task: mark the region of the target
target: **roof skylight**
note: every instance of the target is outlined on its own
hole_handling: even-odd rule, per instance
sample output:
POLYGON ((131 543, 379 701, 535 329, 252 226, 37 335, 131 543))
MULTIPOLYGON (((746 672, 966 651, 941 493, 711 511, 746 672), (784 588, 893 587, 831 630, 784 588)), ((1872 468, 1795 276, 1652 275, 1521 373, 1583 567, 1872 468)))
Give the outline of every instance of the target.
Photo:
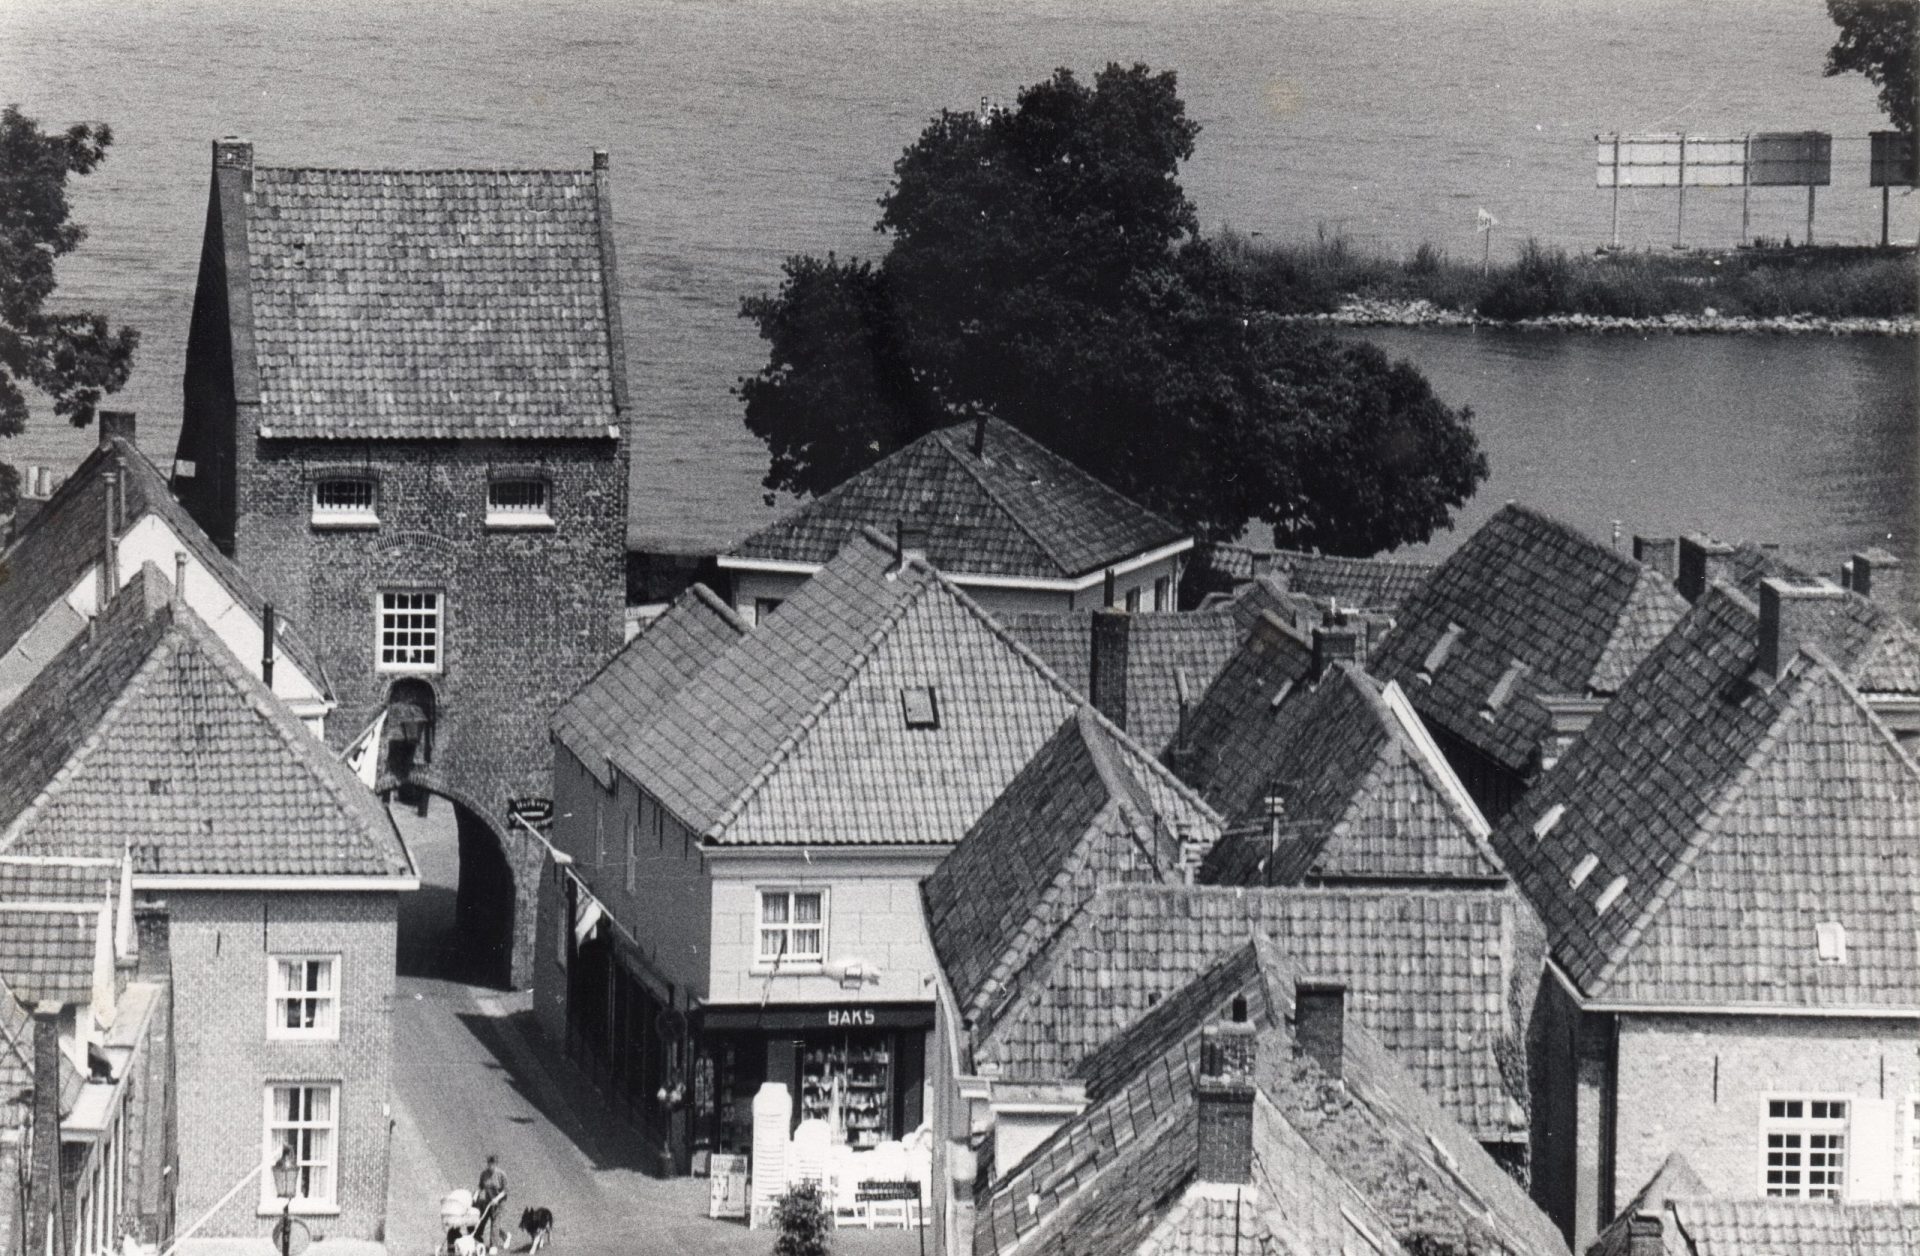
POLYGON ((940 727, 939 708, 935 686, 906 686, 901 689, 902 702, 906 728, 911 729, 936 729, 940 727))
POLYGON ((1582 885, 1597 867, 1599 861, 1597 855, 1588 853, 1577 863, 1570 876, 1570 885, 1576 888, 1582 885))
POLYGON ((1555 828, 1565 814, 1566 808, 1564 804, 1556 803, 1545 811, 1536 821, 1533 826, 1533 833, 1536 841, 1544 838, 1555 828))

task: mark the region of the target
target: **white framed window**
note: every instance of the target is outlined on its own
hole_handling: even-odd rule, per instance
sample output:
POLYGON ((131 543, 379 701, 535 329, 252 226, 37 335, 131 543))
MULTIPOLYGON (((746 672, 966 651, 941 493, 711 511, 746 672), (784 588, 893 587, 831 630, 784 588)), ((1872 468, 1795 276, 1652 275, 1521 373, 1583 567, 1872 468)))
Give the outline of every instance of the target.
POLYGON ((1836 1098, 1785 1097, 1766 1099, 1763 1122, 1764 1151, 1761 1182, 1766 1197, 1844 1199, 1848 1151, 1849 1100, 1836 1098))
POLYGON ((825 890, 761 889, 759 893, 759 911, 757 959, 763 965, 823 962, 825 951, 827 894, 825 890))
POLYGON ((315 481, 313 485, 311 523, 316 527, 358 528, 375 526, 378 522, 376 481, 371 476, 330 476, 315 481))
MULTIPOLYGON (((270 1166, 290 1147, 299 1173, 292 1211, 308 1213, 337 1213, 338 1115, 340 1085, 336 1082, 297 1082, 268 1084, 264 1092, 265 1109, 263 1163, 270 1166)), ((288 1203, 277 1192, 271 1169, 261 1172, 261 1213, 278 1212, 288 1203)))
POLYGON ((378 614, 377 669, 384 672, 435 673, 441 671, 443 642, 442 595, 438 591, 418 590, 386 590, 379 593, 378 614))
POLYGON ((279 1040, 333 1040, 339 1036, 340 958, 336 956, 276 956, 269 957, 269 1003, 268 1038, 279 1040))
POLYGON ((489 482, 485 525, 490 528, 549 528, 554 525, 549 508, 550 486, 547 480, 535 476, 496 477, 489 482))

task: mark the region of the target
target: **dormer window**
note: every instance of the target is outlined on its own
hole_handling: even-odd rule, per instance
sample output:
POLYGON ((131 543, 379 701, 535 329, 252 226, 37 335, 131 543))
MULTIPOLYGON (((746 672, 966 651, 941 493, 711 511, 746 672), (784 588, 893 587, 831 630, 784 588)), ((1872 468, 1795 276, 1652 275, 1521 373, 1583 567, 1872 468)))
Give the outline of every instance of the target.
POLYGON ((489 481, 486 520, 486 527, 503 529, 550 528, 554 525, 549 510, 550 485, 546 479, 532 476, 499 476, 489 481))
POLYGON ((935 686, 908 686, 901 689, 905 726, 910 729, 936 729, 940 727, 939 708, 935 686))
POLYGON ((316 528, 363 528, 377 526, 377 484, 371 476, 330 476, 314 481, 311 522, 316 528))

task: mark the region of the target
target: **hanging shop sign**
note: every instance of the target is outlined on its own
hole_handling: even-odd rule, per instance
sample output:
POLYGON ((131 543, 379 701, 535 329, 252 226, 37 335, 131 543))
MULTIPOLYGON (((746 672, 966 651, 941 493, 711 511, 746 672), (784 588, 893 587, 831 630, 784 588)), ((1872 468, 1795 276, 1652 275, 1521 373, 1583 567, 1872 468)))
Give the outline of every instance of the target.
POLYGON ((535 826, 547 824, 553 819, 553 804, 550 798, 530 796, 509 798, 508 809, 510 818, 535 826))

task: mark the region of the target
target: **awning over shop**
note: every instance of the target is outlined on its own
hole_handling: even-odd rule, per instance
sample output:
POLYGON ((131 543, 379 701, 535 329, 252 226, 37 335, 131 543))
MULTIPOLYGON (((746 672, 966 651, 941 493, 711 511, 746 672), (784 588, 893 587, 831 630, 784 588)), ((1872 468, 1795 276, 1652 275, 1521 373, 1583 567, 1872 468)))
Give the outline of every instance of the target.
POLYGON ((754 1005, 708 1005, 698 1010, 699 1025, 706 1032, 792 1032, 842 1030, 889 1029, 929 1030, 934 1026, 935 1004, 926 1003, 833 1003, 754 1005))

